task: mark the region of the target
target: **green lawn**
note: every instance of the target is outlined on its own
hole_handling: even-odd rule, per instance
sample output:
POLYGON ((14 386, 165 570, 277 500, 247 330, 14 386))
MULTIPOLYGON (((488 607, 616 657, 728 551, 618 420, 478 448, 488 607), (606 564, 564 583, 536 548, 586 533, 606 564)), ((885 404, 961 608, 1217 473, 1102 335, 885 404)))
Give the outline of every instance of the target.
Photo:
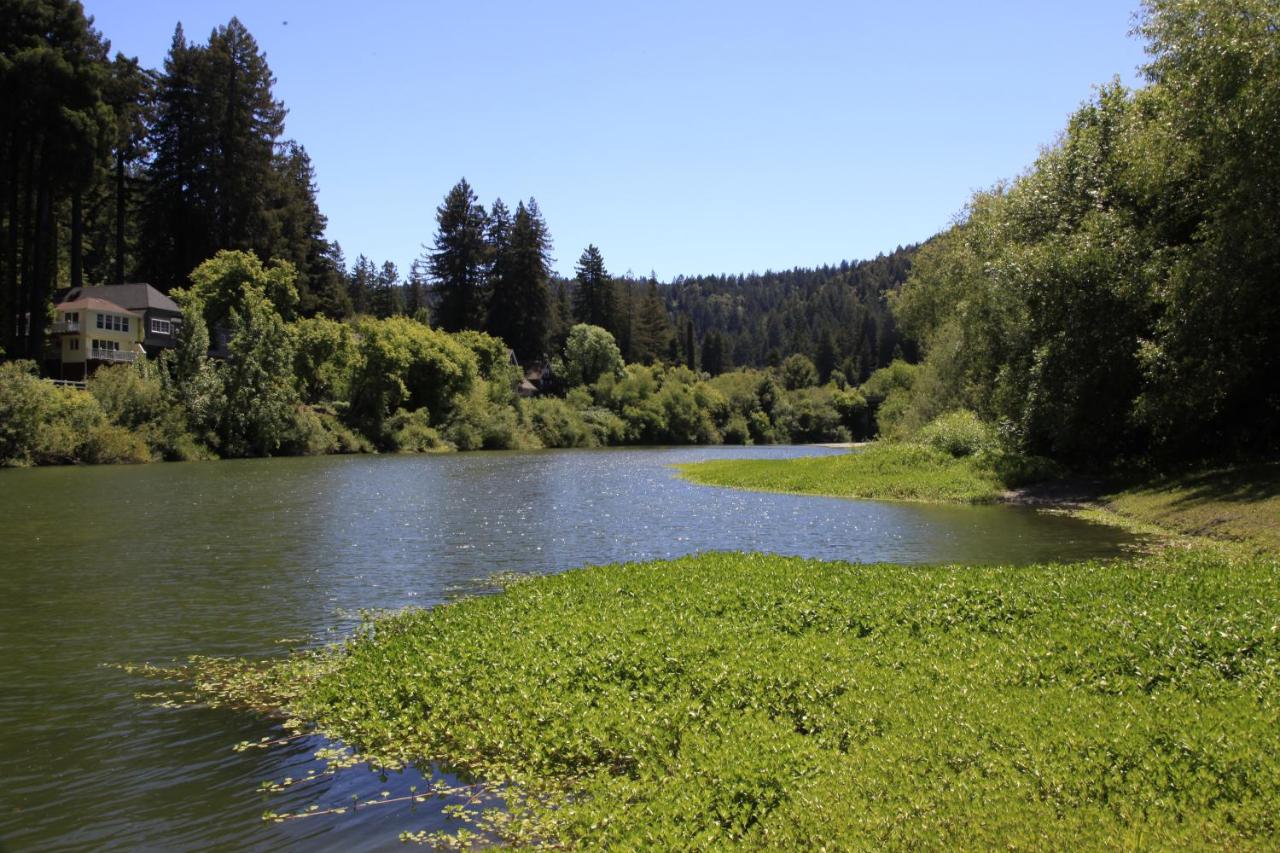
POLYGON ((1274 556, 1238 557, 1210 549, 1169 551, 1125 561, 1019 567, 854 565, 760 555, 714 554, 663 562, 593 567, 515 584, 504 593, 384 618, 342 647, 270 666, 218 664, 203 676, 205 695, 259 706, 273 704, 385 762, 437 762, 475 777, 514 784, 505 791, 516 809, 487 830, 517 844, 539 841, 618 849, 780 848, 1233 849, 1280 846, 1280 564, 1274 556))
POLYGON ((794 459, 718 460, 676 466, 683 477, 701 484, 770 491, 852 498, 974 503, 996 501, 1004 491, 1004 485, 995 472, 972 457, 955 458, 946 453, 921 445, 876 443, 862 450, 845 454, 794 459))

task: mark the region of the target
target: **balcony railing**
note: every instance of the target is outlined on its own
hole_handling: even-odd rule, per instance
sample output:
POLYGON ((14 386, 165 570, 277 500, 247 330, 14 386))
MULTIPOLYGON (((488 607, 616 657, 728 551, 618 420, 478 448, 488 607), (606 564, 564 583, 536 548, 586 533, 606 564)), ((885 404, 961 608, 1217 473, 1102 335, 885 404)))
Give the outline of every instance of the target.
POLYGON ((52 334, 61 334, 78 333, 80 330, 80 324, 76 321, 60 321, 52 323, 51 330, 52 334))
POLYGON ((90 359, 103 361, 133 363, 137 357, 137 352, 130 351, 103 349, 93 348, 90 352, 90 359))

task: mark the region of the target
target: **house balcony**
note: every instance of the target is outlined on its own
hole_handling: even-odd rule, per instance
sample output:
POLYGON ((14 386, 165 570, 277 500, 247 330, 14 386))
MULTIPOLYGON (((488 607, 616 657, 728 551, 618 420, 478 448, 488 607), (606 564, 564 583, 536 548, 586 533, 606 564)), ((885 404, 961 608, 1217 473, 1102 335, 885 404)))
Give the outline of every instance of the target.
POLYGON ((132 351, 100 349, 95 348, 90 350, 90 360, 125 363, 131 363, 137 360, 137 353, 132 351))
POLYGON ((51 334, 73 334, 80 332, 80 323, 76 321, 59 321, 53 323, 50 328, 51 334))

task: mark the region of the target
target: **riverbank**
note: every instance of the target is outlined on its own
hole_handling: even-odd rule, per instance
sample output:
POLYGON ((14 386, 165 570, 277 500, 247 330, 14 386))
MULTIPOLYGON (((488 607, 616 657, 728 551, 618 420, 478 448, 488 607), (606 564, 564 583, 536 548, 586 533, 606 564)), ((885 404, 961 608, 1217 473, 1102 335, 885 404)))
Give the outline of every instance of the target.
POLYGON ((1274 844, 1280 837, 1280 710, 1273 687, 1280 676, 1280 564, 1275 557, 1241 557, 1195 547, 1125 560, 1021 567, 862 565, 735 553, 596 567, 516 583, 503 593, 383 618, 343 646, 266 666, 219 663, 200 670, 206 696, 256 707, 276 706, 383 765, 432 762, 501 789, 510 811, 471 814, 468 831, 515 844, 552 839, 563 845, 709 847, 730 843, 781 847, 1060 846, 1100 849, 1135 844, 1196 849, 1274 844))
POLYGON ((1129 482, 1090 478, 1051 479, 1020 487, 995 464, 974 456, 957 458, 921 445, 875 443, 855 454, 787 460, 721 460, 676 466, 682 477, 695 483, 734 488, 874 500, 906 500, 967 503, 1000 502, 1072 512, 1099 522, 1143 527, 1156 534, 1204 537, 1280 553, 1280 461, 1214 468, 1129 482))

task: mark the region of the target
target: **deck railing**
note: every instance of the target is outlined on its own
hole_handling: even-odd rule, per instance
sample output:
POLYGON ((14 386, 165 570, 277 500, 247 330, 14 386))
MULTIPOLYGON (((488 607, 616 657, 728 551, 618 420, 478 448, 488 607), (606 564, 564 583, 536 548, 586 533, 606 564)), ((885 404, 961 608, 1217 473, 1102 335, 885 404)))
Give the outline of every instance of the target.
POLYGON ((102 361, 131 363, 135 361, 137 357, 137 353, 132 351, 114 350, 93 348, 90 352, 90 359, 102 361))
POLYGON ((76 321, 56 321, 51 326, 51 332, 54 334, 60 334, 77 333, 80 329, 80 324, 76 321))

